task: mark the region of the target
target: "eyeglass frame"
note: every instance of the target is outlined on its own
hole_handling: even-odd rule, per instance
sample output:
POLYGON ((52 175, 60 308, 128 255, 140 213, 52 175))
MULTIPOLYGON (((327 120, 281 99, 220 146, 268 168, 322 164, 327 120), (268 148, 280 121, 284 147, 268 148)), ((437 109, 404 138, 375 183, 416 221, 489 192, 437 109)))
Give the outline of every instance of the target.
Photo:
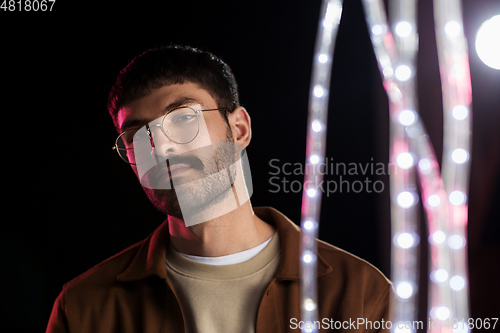
MULTIPOLYGON (((145 125, 147 129, 146 133, 147 133, 151 142, 152 147, 154 147, 154 142, 153 140, 151 128, 160 127, 164 135, 171 141, 178 144, 187 144, 195 140, 199 133, 200 128, 199 123, 199 118, 198 114, 201 112, 210 111, 223 111, 230 112, 231 108, 220 108, 200 110, 195 110, 190 106, 180 106, 166 113, 162 118, 161 123, 156 124, 153 126, 149 126, 149 124, 145 125), (163 125, 165 117, 174 112, 184 108, 191 108, 194 112, 197 117, 198 123, 198 130, 196 134, 190 141, 182 143, 172 140, 167 134, 165 129, 163 125)), ((134 127, 124 131, 119 135, 115 141, 115 145, 112 148, 112 150, 116 150, 120 158, 126 163, 132 165, 137 165, 137 163, 133 163, 126 161, 121 154, 118 147, 118 141, 122 135, 129 131, 142 128, 140 127, 134 127)), ((125 150, 134 149, 132 148, 125 148, 125 150)))

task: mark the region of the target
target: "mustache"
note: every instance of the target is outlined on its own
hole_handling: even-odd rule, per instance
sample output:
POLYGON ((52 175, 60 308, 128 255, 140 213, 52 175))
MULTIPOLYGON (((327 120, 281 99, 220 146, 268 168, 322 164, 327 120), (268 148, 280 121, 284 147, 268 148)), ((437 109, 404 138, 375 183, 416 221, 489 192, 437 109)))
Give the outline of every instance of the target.
POLYGON ((192 168, 196 170, 200 170, 200 171, 204 169, 204 165, 202 161, 198 157, 191 155, 175 155, 171 157, 168 157, 164 163, 162 163, 164 168, 168 162, 168 167, 178 164, 185 164, 192 168))
POLYGON ((141 183, 145 184, 154 185, 157 181, 160 174, 164 174, 168 172, 168 168, 173 166, 177 164, 184 164, 195 170, 201 171, 205 169, 205 166, 201 159, 195 156, 191 155, 173 155, 162 161, 150 169, 144 174, 142 178, 141 183))

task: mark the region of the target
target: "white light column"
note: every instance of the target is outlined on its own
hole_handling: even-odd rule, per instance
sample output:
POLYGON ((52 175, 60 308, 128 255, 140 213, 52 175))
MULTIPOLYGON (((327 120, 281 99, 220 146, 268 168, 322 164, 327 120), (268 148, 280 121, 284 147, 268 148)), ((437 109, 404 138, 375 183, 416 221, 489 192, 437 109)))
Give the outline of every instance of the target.
POLYGON ((342 0, 323 0, 315 46, 309 103, 306 151, 306 166, 310 169, 305 172, 304 183, 309 185, 303 189, 301 213, 301 226, 302 230, 300 247, 301 253, 301 320, 307 324, 303 326, 302 331, 309 333, 318 331, 318 327, 314 325, 318 315, 317 292, 317 247, 316 240, 318 232, 322 192, 318 189, 324 177, 318 170, 317 165, 325 160, 327 114, 332 61, 334 47, 342 10, 342 0))
MULTIPOLYGON (((445 241, 438 246, 446 247, 449 257, 442 258, 449 262, 449 270, 439 278, 436 273, 444 269, 439 262, 434 262, 434 255, 432 258, 431 287, 429 291, 429 300, 430 316, 444 321, 453 318, 467 322, 469 315, 467 259, 467 232, 468 210, 467 200, 470 164, 470 135, 472 114, 471 109, 472 95, 469 66, 467 42, 464 33, 461 4, 461 0, 434 0, 434 18, 443 100, 443 122, 444 126, 443 137, 443 153, 442 172, 444 184, 448 195, 449 219, 448 231, 445 236, 445 241), (451 304, 447 310, 443 310, 442 298, 444 294, 451 298, 445 302, 451 304)), ((463 324, 459 324, 456 328, 447 331, 466 332, 470 329, 463 324)), ((442 332, 446 329, 431 329, 427 332, 442 332)), ((437 245, 432 245, 431 250, 431 256, 435 252, 437 245)))
MULTIPOLYGON (((430 317, 437 320, 445 320, 457 312, 453 309, 467 302, 467 295, 455 297, 450 288, 462 291, 466 282, 462 273, 454 276, 454 266, 460 266, 465 272, 466 264, 464 253, 458 256, 459 251, 452 253, 453 247, 462 252, 466 237, 462 234, 457 234, 450 242, 449 235, 456 221, 453 205, 464 207, 466 197, 465 190, 445 189, 438 162, 431 143, 418 114, 417 108, 404 107, 411 104, 413 89, 405 89, 406 81, 411 80, 414 67, 408 58, 407 47, 413 45, 413 40, 409 39, 410 45, 406 42, 411 35, 415 24, 414 16, 415 6, 413 1, 397 1, 391 2, 396 13, 393 28, 397 35, 394 39, 388 28, 385 11, 381 0, 363 0, 368 28, 390 103, 391 127, 396 120, 405 127, 409 145, 416 154, 418 163, 419 182, 422 194, 422 202, 426 214, 430 236, 430 252, 431 284, 429 291, 430 317), (400 104, 398 114, 392 111, 395 106, 400 104)), ((465 102, 470 95, 470 83, 468 79, 468 63, 463 56, 461 66, 454 66, 445 76, 442 69, 442 80, 449 80, 450 76, 465 78, 465 82, 461 82, 461 86, 455 85, 458 98, 465 99, 464 103, 455 103, 450 115, 460 122, 467 118, 469 108, 465 102)), ((392 251, 393 259, 393 280, 398 281, 400 276, 409 276, 409 267, 401 266, 397 259, 401 250, 394 242, 392 251)), ((465 164, 469 158, 468 148, 456 145, 447 154, 455 164, 465 164)), ((393 233, 406 224, 406 219, 399 214, 400 208, 393 203, 391 208, 393 233)), ((456 37, 461 31, 461 21, 457 19, 450 25, 443 24, 443 31, 456 37)), ((468 138, 459 126, 452 126, 452 136, 458 142, 468 142, 468 138)), ((396 288, 400 301, 408 292, 411 283, 403 280, 401 289, 397 281, 396 288)), ((412 320, 413 315, 404 310, 399 309, 400 304, 396 302, 395 321, 404 316, 404 320, 412 320)), ((467 172, 455 173, 453 178, 463 185, 468 183, 467 172)), ((391 151, 396 154, 398 140, 391 140, 391 151)), ((390 174, 392 184, 398 184, 398 176, 390 174)), ((449 330, 440 322, 437 329, 442 332, 449 330)), ((398 195, 399 189, 391 186, 391 195, 398 195)), ((458 212, 461 219, 466 218, 466 209, 458 212)), ((450 10, 448 14, 456 15, 456 10, 450 10)), ((443 167, 443 174, 448 174, 447 168, 443 167)), ((446 99, 446 89, 443 85, 443 94, 446 99)), ((445 104, 445 118, 448 109, 445 104)), ((449 44, 445 48, 451 50, 449 44)), ((445 134, 447 130, 445 121, 445 134)))

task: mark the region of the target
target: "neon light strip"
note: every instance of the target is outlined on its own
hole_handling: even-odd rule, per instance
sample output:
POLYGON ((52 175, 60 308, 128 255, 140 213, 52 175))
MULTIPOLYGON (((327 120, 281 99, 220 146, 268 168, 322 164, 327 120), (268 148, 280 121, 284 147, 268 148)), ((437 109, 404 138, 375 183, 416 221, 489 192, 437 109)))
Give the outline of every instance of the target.
MULTIPOLYGON (((301 212, 301 225, 302 231, 300 248, 301 256, 301 321, 314 323, 317 319, 317 290, 316 277, 317 263, 316 259, 317 247, 316 240, 318 231, 321 202, 321 193, 318 188, 322 181, 323 177, 322 173, 316 172, 315 166, 324 161, 325 156, 327 115, 331 68, 336 35, 340 21, 342 9, 342 0, 323 0, 322 7, 315 48, 311 84, 311 92, 309 101, 306 158, 306 166, 313 169, 305 173, 301 212)), ((317 332, 317 327, 312 329, 304 327, 301 332, 317 332)))
MULTIPOLYGON (((467 148, 460 148, 459 143, 468 148, 469 133, 463 130, 466 125, 450 127, 445 120, 445 147, 449 137, 454 138, 451 142, 455 143, 450 153, 445 153, 445 160, 443 164, 443 173, 447 179, 447 187, 449 194, 446 193, 436 158, 423 125, 419 119, 417 111, 405 109, 405 101, 412 100, 412 90, 405 90, 398 82, 398 68, 408 56, 412 57, 411 43, 395 40, 400 44, 396 52, 393 37, 389 30, 382 1, 364 0, 365 11, 372 41, 391 106, 391 124, 399 122, 406 126, 410 146, 413 146, 419 158, 418 167, 424 207, 429 225, 431 249, 431 283, 429 297, 430 317, 445 320, 464 313, 463 318, 467 318, 468 298, 465 289, 466 280, 465 275, 466 267, 464 246, 466 239, 465 234, 460 232, 465 230, 466 213, 465 200, 465 188, 468 181, 468 169, 457 176, 456 168, 449 172, 445 164, 447 155, 464 163, 468 156, 467 148), (459 289, 460 295, 454 296, 451 289, 459 289), (455 229, 452 238, 447 236, 451 228, 455 229), (456 180, 451 190, 448 179, 456 180), (462 208, 455 214, 454 204, 462 208), (398 109, 398 103, 400 112, 394 114, 393 109, 398 109), (391 64, 399 64, 395 71, 391 64), (448 279, 448 272, 452 272, 452 279, 448 279), (463 191, 457 192, 456 188, 463 188, 463 191), (443 245, 447 238, 449 246, 443 245), (453 276, 454 271, 460 272, 453 276), (456 228, 457 224, 463 228, 456 228)), ((443 57, 445 65, 450 63, 450 57, 440 55, 440 66, 443 80, 443 90, 445 119, 448 112, 458 121, 464 120, 464 108, 470 104, 470 83, 465 43, 457 44, 455 48, 438 41, 438 50, 443 53, 458 49, 463 53, 457 66, 453 67, 456 63, 448 67, 448 72, 442 64, 443 57), (457 84, 450 88, 447 82, 454 82, 448 75, 457 76, 457 70, 464 82, 457 84), (461 99, 468 103, 450 103, 447 96, 454 93, 455 101, 461 99)), ((399 2, 406 7, 394 6, 398 13, 395 28, 396 34, 404 39, 410 36, 415 23, 414 17, 415 5, 410 2, 399 2)), ((442 31, 453 36, 457 40, 461 30, 461 20, 452 20, 448 19, 440 20, 442 29, 437 28, 436 32, 442 31)), ((435 5, 437 11, 457 18, 458 1, 452 5, 448 4, 441 7, 435 5), (457 6, 451 11, 450 6, 457 6)), ((393 273, 405 276, 410 272, 408 268, 393 260, 393 273)), ((395 213, 399 209, 393 205, 393 228, 399 228, 407 222, 395 213)), ((410 320, 414 316, 403 311, 395 311, 396 317, 409 316, 403 320, 410 320)), ((401 295, 397 288, 399 298, 396 310, 401 304, 401 296, 405 295, 403 287, 401 295)), ((437 331, 450 331, 439 322, 437 331)), ((399 182, 397 176, 391 174, 391 184, 399 182)), ((393 253, 401 252, 393 244, 393 253)), ((395 139, 391 151, 393 151, 398 143, 395 139)), ((406 64, 411 69, 411 60, 406 64)))
MULTIPOLYGON (((393 90, 399 90, 389 103, 391 140, 390 145, 390 162, 397 164, 398 170, 390 177, 391 185, 391 193, 397 194, 397 200, 392 200, 391 232, 393 236, 393 254, 391 259, 392 267, 392 278, 398 297, 397 306, 393 306, 393 322, 416 320, 418 301, 417 296, 419 255, 418 250, 419 237, 417 204, 418 200, 415 169, 417 157, 410 144, 408 129, 413 124, 404 117, 416 114, 417 102, 415 87, 415 60, 417 48, 417 40, 415 16, 415 0, 406 1, 390 2, 391 10, 396 19, 394 41, 398 58, 394 59, 393 86, 393 90), (411 194, 411 204, 398 200, 405 194, 411 194)), ((397 327, 393 327, 392 331, 399 331, 397 327)), ((392 73, 386 73, 388 77, 392 73)))
MULTIPOLYGON (((392 235, 391 266, 392 278, 398 298, 396 302, 392 302, 392 322, 416 320, 418 277, 418 216, 417 205, 418 199, 415 170, 417 155, 411 148, 411 138, 408 129, 417 122, 418 118, 414 78, 415 70, 415 58, 417 47, 417 38, 415 26, 415 1, 407 1, 403 3, 393 3, 392 10, 398 18, 396 22, 396 36, 394 40, 387 20, 383 3, 379 1, 363 1, 371 38, 383 78, 384 85, 389 97, 390 127, 390 162, 397 165, 396 171, 390 174, 391 194, 391 231, 392 235)), ((395 325, 391 330, 400 332, 395 325)))
MULTIPOLYGON (((444 320, 454 318, 468 320, 469 314, 467 260, 466 244, 467 240, 467 199, 470 162, 470 131, 472 94, 470 76, 467 46, 467 42, 464 34, 461 5, 459 0, 434 0, 434 14, 436 37, 443 98, 443 113, 444 132, 442 172, 445 187, 448 195, 446 199, 449 207, 449 226, 448 231, 444 236, 443 246, 449 250, 449 257, 445 258, 450 264, 449 270, 445 271, 436 263, 432 263, 438 270, 433 272, 429 301, 430 317, 444 320), (440 295, 446 294, 450 298, 448 312, 434 295, 440 295), (443 275, 440 280, 436 275, 437 271, 443 275)), ((468 328, 460 325, 454 332, 467 332, 468 328)), ((428 332, 437 332, 443 330, 431 328, 428 332)), ((439 245, 435 244, 431 248, 431 253, 439 245)))

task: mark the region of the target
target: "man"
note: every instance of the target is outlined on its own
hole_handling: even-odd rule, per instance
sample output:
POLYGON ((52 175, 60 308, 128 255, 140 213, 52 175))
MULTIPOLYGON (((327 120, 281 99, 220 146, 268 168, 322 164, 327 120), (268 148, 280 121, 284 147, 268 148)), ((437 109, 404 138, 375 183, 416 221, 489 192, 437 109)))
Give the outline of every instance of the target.
MULTIPOLYGON (((153 205, 167 215, 166 221, 146 239, 96 266, 65 285, 54 306, 47 332, 296 332, 306 324, 300 322, 300 287, 299 254, 300 229, 283 215, 272 208, 253 208, 250 203, 251 187, 248 164, 244 150, 251 140, 251 122, 247 112, 239 103, 236 83, 229 67, 212 54, 188 47, 173 46, 150 50, 135 58, 120 74, 110 94, 108 108, 119 135, 114 148, 132 168, 153 205)), ((339 328, 366 331, 380 331, 380 324, 388 319, 391 284, 378 270, 361 259, 323 242, 318 242, 318 313, 320 322, 314 324, 321 332, 339 328), (372 325, 355 325, 361 318, 372 325)))

